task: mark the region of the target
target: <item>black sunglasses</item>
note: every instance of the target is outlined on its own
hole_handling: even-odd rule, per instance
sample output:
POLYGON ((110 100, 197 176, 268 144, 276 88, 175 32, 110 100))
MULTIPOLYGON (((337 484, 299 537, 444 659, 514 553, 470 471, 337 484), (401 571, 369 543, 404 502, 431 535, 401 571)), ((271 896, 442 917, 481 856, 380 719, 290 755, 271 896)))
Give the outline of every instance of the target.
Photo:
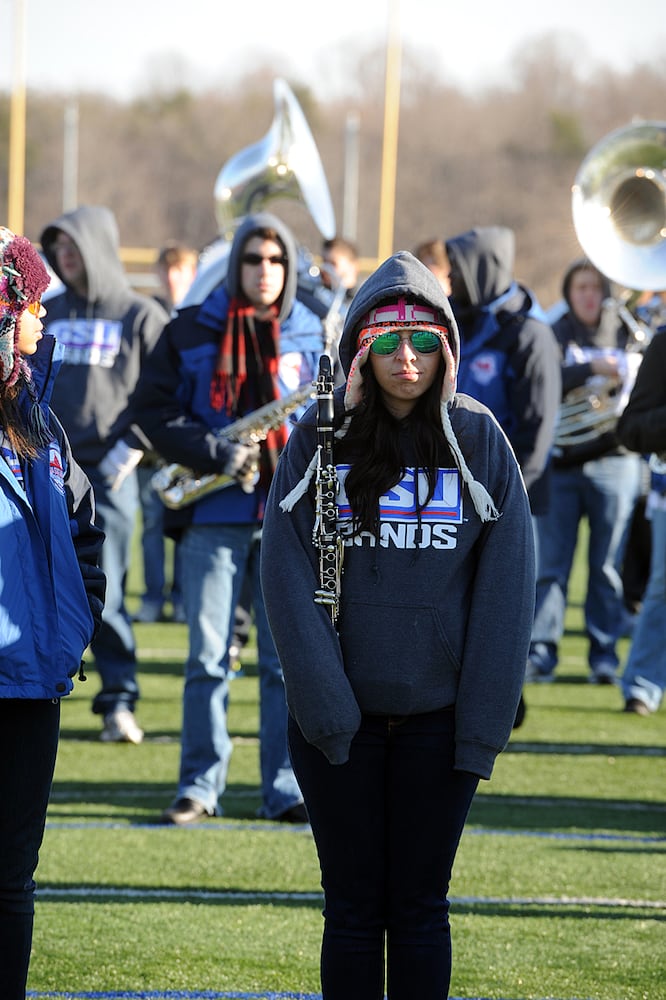
POLYGON ((281 255, 262 256, 262 255, 255 253, 247 253, 242 256, 242 263, 254 266, 260 266, 264 261, 268 261, 272 265, 285 265, 285 257, 281 255))

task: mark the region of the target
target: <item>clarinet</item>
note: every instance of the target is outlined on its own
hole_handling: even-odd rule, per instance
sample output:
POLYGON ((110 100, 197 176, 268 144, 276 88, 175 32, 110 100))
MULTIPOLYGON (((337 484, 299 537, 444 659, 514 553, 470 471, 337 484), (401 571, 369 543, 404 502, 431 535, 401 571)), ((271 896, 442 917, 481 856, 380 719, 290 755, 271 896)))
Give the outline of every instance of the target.
POLYGON ((338 620, 342 568, 343 546, 337 526, 337 502, 338 481, 333 455, 333 419, 334 415, 333 392, 334 384, 330 357, 325 354, 320 357, 318 376, 316 384, 317 412, 317 449, 318 457, 316 479, 315 525, 313 531, 313 543, 319 550, 320 577, 319 586, 315 591, 314 601, 327 607, 334 627, 338 620))

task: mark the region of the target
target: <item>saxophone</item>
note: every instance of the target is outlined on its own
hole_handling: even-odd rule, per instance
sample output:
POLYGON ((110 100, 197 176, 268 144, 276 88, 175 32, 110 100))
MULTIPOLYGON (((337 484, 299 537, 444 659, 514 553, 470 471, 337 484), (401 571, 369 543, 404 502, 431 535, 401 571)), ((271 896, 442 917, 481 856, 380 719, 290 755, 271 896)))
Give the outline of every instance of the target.
MULTIPOLYGON (((197 501, 208 494, 240 483, 237 478, 224 473, 199 474, 190 468, 173 462, 157 470, 152 477, 151 482, 162 503, 170 509, 179 510, 197 501)), ((270 402, 216 432, 218 438, 242 444, 258 443, 264 440, 270 431, 280 426, 288 416, 315 395, 313 383, 306 383, 285 397, 270 402)), ((249 485, 250 492, 255 483, 249 485)), ((246 484, 241 484, 246 489, 246 484)))

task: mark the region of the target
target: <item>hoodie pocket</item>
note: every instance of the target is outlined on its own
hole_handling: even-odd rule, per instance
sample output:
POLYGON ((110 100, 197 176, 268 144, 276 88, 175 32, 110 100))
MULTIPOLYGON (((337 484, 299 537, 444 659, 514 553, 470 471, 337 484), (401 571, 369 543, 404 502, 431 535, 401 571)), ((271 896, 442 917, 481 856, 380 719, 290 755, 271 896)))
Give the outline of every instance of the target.
POLYGON ((431 606, 365 603, 355 602, 345 606, 340 635, 346 671, 362 710, 369 712, 411 714, 444 706, 455 701, 460 664, 449 642, 437 609, 431 606))

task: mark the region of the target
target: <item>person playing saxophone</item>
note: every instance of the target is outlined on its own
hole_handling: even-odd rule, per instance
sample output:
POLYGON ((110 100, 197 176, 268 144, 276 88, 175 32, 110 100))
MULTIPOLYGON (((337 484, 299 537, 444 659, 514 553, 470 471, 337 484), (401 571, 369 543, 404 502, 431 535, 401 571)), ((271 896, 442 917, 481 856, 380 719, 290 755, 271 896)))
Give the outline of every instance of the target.
POLYGON ((302 796, 289 761, 286 737, 287 714, 282 672, 266 617, 259 579, 259 541, 265 500, 276 463, 287 436, 286 423, 268 431, 261 444, 241 443, 219 436, 219 431, 268 403, 279 400, 314 379, 322 346, 321 320, 297 298, 297 248, 290 230, 271 213, 248 215, 237 230, 230 249, 226 277, 201 304, 182 308, 167 326, 138 387, 137 421, 164 461, 192 467, 198 473, 223 473, 235 477, 239 483, 207 494, 181 510, 165 512, 165 532, 180 541, 183 600, 189 632, 189 648, 185 674, 180 773, 176 797, 159 819, 163 823, 184 825, 219 813, 232 748, 226 720, 234 612, 246 573, 250 574, 257 639, 260 685, 262 818, 291 822, 306 821, 302 796))

